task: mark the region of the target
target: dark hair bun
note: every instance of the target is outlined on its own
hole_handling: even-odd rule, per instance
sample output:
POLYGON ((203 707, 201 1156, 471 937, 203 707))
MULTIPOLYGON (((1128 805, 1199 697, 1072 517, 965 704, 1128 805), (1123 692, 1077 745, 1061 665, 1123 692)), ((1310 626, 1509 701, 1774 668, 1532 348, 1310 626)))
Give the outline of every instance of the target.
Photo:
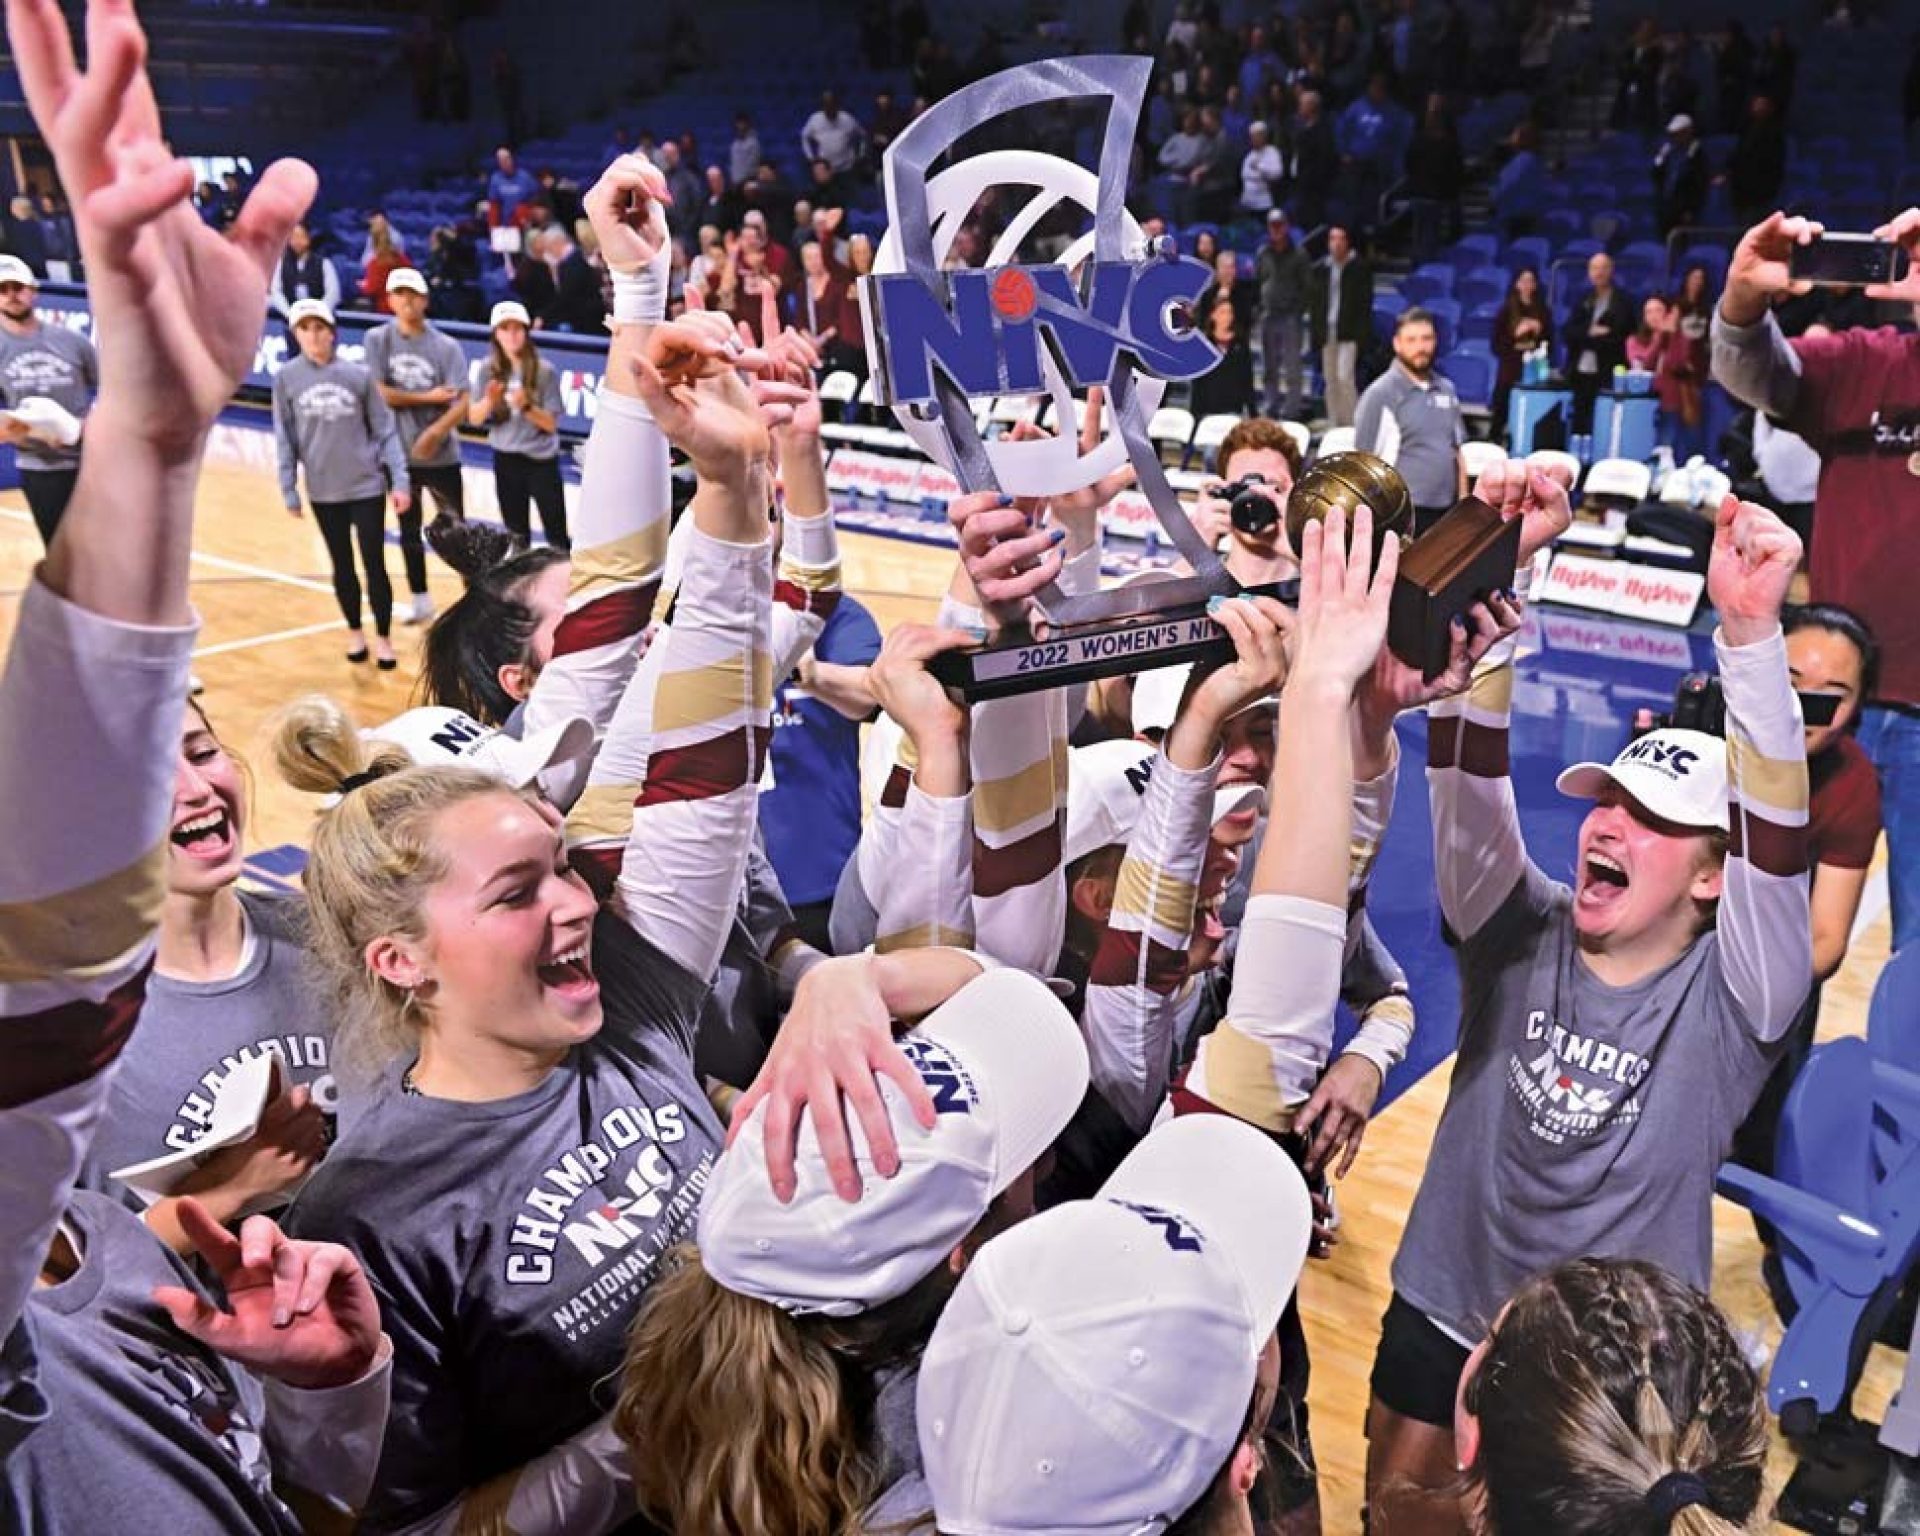
POLYGON ((436 517, 426 531, 426 536, 436 553, 469 584, 513 554, 515 547, 512 535, 502 527, 456 518, 443 514, 436 517))

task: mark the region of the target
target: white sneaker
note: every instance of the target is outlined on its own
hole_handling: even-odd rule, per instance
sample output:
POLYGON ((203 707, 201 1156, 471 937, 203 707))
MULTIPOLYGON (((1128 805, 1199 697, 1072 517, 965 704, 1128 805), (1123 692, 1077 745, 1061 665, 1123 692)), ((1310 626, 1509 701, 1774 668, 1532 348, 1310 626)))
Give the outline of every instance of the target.
POLYGON ((434 617, 435 609, 431 595, 427 593, 419 593, 412 596, 410 615, 403 621, 409 625, 420 625, 428 622, 434 617))

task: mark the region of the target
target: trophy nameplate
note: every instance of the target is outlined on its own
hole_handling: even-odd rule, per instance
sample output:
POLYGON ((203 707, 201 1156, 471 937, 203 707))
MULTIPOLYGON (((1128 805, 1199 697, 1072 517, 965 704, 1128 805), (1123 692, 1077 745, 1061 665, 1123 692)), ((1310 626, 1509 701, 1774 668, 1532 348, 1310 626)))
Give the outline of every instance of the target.
POLYGON ((889 229, 859 290, 876 396, 919 447, 953 474, 963 490, 1045 499, 1088 487, 1129 462, 1170 543, 1194 574, 1165 582, 1069 594, 1053 583, 1034 596, 1022 623, 1007 623, 988 645, 943 653, 930 670, 971 701, 1232 654, 1231 642, 1206 613, 1209 600, 1240 590, 1188 517, 1167 479, 1146 427, 1170 380, 1195 379, 1218 364, 1220 352, 1182 317, 1212 277, 1207 267, 1149 242, 1121 199, 1153 61, 1140 57, 1082 57, 1039 61, 990 76, 936 103, 893 140, 882 161, 889 229), (1091 100, 1107 105, 1098 169, 1032 149, 1005 149, 952 159, 954 145, 985 122, 1023 109, 1091 100), (1061 432, 1044 440, 985 439, 975 422, 975 406, 1002 395, 1050 397, 1061 432), (979 268, 946 268, 953 241, 981 195, 999 187, 1033 194, 1023 205, 1006 197, 1012 216, 979 268), (1048 264, 1022 264, 1020 243, 1063 201, 1092 214, 1092 227, 1048 264), (1109 431, 1087 452, 1070 429, 1076 392, 1102 387, 1109 431))

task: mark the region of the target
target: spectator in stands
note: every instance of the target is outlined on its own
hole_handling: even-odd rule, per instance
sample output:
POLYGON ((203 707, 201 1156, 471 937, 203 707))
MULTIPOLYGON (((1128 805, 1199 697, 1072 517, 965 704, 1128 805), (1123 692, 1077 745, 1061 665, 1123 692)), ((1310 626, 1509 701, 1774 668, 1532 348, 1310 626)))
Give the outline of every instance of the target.
POLYGON ((369 227, 367 254, 363 259, 363 274, 359 289, 361 296, 370 301, 368 306, 384 314, 392 312, 386 283, 394 270, 412 265, 405 252, 396 244, 391 227, 383 214, 375 213, 369 227))
POLYGON ((550 165, 539 170, 537 177, 540 194, 551 210, 553 219, 571 229, 582 216, 583 209, 581 189, 572 178, 562 176, 550 165))
POLYGON ((1495 323, 1491 345, 1497 361, 1496 383, 1491 408, 1495 431, 1504 431, 1509 398, 1523 371, 1524 354, 1538 346, 1550 334, 1552 319, 1536 270, 1527 266, 1514 275, 1495 323))
POLYGON ((1783 121, 1790 119, 1793 94, 1797 76, 1797 51, 1790 43, 1785 25, 1776 23, 1769 30, 1755 64, 1753 78, 1755 94, 1766 95, 1777 104, 1779 114, 1783 121))
POLYGON ((1275 207, 1267 216, 1267 241, 1255 261, 1264 380, 1264 409, 1268 416, 1290 419, 1305 408, 1302 380, 1302 322, 1309 306, 1313 267, 1304 250, 1293 240, 1291 224, 1285 211, 1275 207))
POLYGON ((728 186, 724 171, 717 164, 706 167, 704 197, 694 221, 694 227, 732 227, 737 223, 739 211, 736 198, 728 186))
POLYGON ((1758 222, 1776 206, 1785 175, 1787 148, 1786 132, 1771 98, 1755 96, 1748 105, 1747 116, 1727 162, 1726 181, 1736 217, 1745 228, 1758 222))
POLYGON ((72 218, 65 204, 50 193, 42 192, 37 201, 37 215, 49 261, 59 261, 71 265, 78 261, 78 250, 72 218))
POLYGON ((1328 200, 1338 172, 1339 153, 1333 127, 1324 117, 1322 97, 1318 90, 1304 89, 1298 93, 1298 108, 1289 133, 1287 198, 1292 213, 1308 231, 1318 227, 1326 217, 1328 200))
POLYGON ((535 254, 548 267, 553 283, 553 295, 546 308, 535 316, 540 329, 567 330, 584 335, 603 335, 607 311, 602 294, 600 276, 564 228, 552 224, 535 236, 535 254))
POLYGON ((1266 123, 1257 121, 1248 127, 1249 147, 1241 162, 1239 208, 1257 217, 1263 217, 1275 208, 1278 188, 1284 175, 1284 165, 1278 149, 1274 146, 1266 123))
POLYGON ((1654 374, 1653 388, 1660 402, 1659 441, 1674 448, 1677 459, 1684 464, 1697 449, 1700 408, 1700 355, 1679 331, 1677 310, 1662 295, 1650 295, 1643 301, 1641 323, 1625 345, 1627 366, 1654 374))
POLYGON ((659 147, 659 168, 666 180, 672 203, 669 217, 673 227, 697 227, 705 192, 701 178, 692 167, 682 160, 680 146, 670 139, 659 147))
POLYGON ((310 234, 304 224, 296 224, 292 231, 269 287, 269 306, 285 320, 292 304, 304 298, 323 302, 331 312, 337 309, 341 295, 339 278, 332 265, 314 249, 310 234))
POLYGON ((1708 191, 1709 173, 1705 152, 1697 137, 1693 117, 1684 113, 1673 116, 1667 124, 1667 137, 1653 160, 1654 199, 1658 226, 1663 237, 1677 229, 1698 224, 1708 191))
POLYGON ((1308 314, 1312 345, 1320 357, 1325 389, 1325 407, 1331 426, 1351 426, 1354 421, 1358 396, 1357 374, 1360 350, 1370 333, 1374 286, 1373 273, 1366 259, 1355 253, 1350 234, 1343 226, 1333 225, 1327 232, 1327 255, 1313 267, 1308 300, 1308 314))
POLYGON ((529 504, 537 503, 548 546, 563 551, 570 549, 564 490, 558 456, 558 419, 562 406, 557 370, 539 355, 526 309, 510 300, 495 305, 489 321, 492 337, 488 358, 475 362, 470 370, 468 424, 487 428, 501 517, 521 550, 531 543, 529 504))
POLYGON ((744 111, 736 111, 733 121, 733 135, 728 152, 728 180, 730 185, 738 187, 753 179, 764 157, 761 141, 750 115, 744 111))
POLYGON ((40 225, 32 198, 23 194, 10 199, 5 224, 6 250, 25 263, 36 276, 45 276, 47 253, 45 235, 40 225))
POLYGON ((1574 398, 1573 431, 1590 432, 1595 398, 1602 388, 1610 387, 1614 368, 1625 363, 1625 343, 1635 324, 1630 299, 1613 287, 1614 265, 1611 256, 1599 251, 1588 262, 1589 289, 1575 305, 1563 329, 1568 374, 1574 398))
POLYGON ((79 331, 41 321, 36 315, 37 277, 16 255, 0 256, 0 408, 9 413, 0 429, 0 440, 14 446, 22 490, 43 543, 50 547, 77 481, 83 423, 100 382, 98 359, 92 343, 79 331), (36 402, 31 420, 24 412, 28 401, 36 402))
POLYGON ((1458 132, 1444 97, 1437 94, 1428 99, 1420 131, 1409 144, 1405 155, 1405 194, 1409 202, 1413 225, 1412 256, 1416 263, 1428 260, 1455 234, 1465 171, 1458 132))
POLYGON ((368 230, 359 259, 363 266, 373 257, 383 241, 403 255, 407 255, 407 246, 404 236, 394 226, 383 210, 375 209, 368 216, 368 230))
POLYGON ((819 108, 808 118, 801 131, 800 142, 808 161, 825 160, 836 177, 852 174, 859 164, 865 140, 865 132, 858 120, 840 104, 836 90, 830 89, 822 93, 819 108))
POLYGON ((1204 264, 1210 269, 1214 266, 1221 248, 1217 234, 1211 228, 1202 228, 1193 233, 1191 255, 1195 260, 1204 264))
POLYGON ((496 152, 496 165, 487 182, 487 197, 493 208, 492 222, 496 224, 511 224, 521 203, 534 197, 539 189, 536 180, 528 173, 518 167, 513 150, 502 145, 496 152))
POLYGON ((437 225, 431 232, 424 270, 434 308, 444 319, 476 321, 480 313, 480 287, 478 254, 473 240, 462 237, 452 225, 437 225))
POLYGON ((874 108, 868 128, 868 147, 874 171, 878 171, 880 163, 888 146, 907 125, 909 119, 890 89, 882 88, 875 95, 874 108))
POLYGON ((1399 175, 1411 136, 1410 114, 1391 100, 1388 75, 1376 71, 1369 81, 1367 92, 1342 111, 1337 127, 1337 139, 1346 185, 1344 189, 1353 222, 1350 227, 1363 232, 1372 228, 1382 194, 1399 175))
MULTIPOLYGON (((1238 258, 1232 251, 1221 250, 1214 264, 1215 276, 1195 305, 1196 323, 1222 353, 1221 362, 1192 385, 1192 403, 1195 416, 1218 414, 1244 415, 1253 409, 1254 399, 1251 339, 1255 314, 1253 285, 1238 278, 1238 258)), ((1293 334, 1297 369, 1299 331, 1296 313, 1293 334)))
POLYGON ((808 191, 814 205, 825 208, 842 208, 849 199, 849 190, 846 179, 836 173, 826 158, 817 158, 810 163, 808 191))
MULTIPOLYGON (((1920 399, 1920 335, 1863 327, 1788 344, 1769 306, 1793 289, 1788 267, 1793 247, 1817 237, 1819 225, 1776 213, 1746 233, 1736 249, 1711 328, 1713 377, 1734 395, 1802 437, 1822 458, 1809 577, 1814 602, 1846 605, 1870 626, 1883 648, 1886 669, 1865 713, 1858 739, 1878 770, 1883 801, 1895 950, 1920 936, 1920 608, 1913 600, 1907 555, 1920 541, 1920 478, 1912 474, 1914 411, 1896 403, 1920 399)), ((1920 208, 1910 209, 1874 232, 1920 258, 1920 208)), ((1898 285, 1864 290, 1866 299, 1920 304, 1920 269, 1898 285)))
POLYGON ((1505 238, 1510 240, 1532 233, 1541 212, 1545 196, 1546 172, 1537 150, 1537 130, 1531 120, 1524 120, 1515 127, 1509 139, 1510 152, 1495 180, 1491 193, 1492 210, 1505 238))
POLYGON ((1264 99, 1269 81, 1283 76, 1284 64, 1271 47, 1266 28, 1256 21, 1248 32, 1247 49, 1239 67, 1238 82, 1244 99, 1249 103, 1258 103, 1264 99))
POLYGON ((844 210, 837 208, 818 208, 811 211, 809 221, 810 237, 820 245, 827 265, 845 270, 849 259, 848 241, 840 234, 844 220, 844 210))
POLYGON ((1437 333, 1430 313, 1412 305, 1398 317, 1393 338, 1394 363, 1361 395, 1355 420, 1356 448, 1377 454, 1399 469, 1414 503, 1417 532, 1425 532, 1467 492, 1467 475, 1460 447, 1466 439, 1459 399, 1450 381, 1432 368, 1437 350, 1437 333))
POLYGON ((1711 291, 1709 270, 1702 264, 1694 263, 1685 270, 1679 291, 1670 302, 1674 335, 1665 364, 1678 382, 1679 413, 1674 447, 1683 460, 1695 454, 1705 455, 1711 447, 1705 436, 1704 385, 1710 370, 1710 329, 1715 296, 1711 291))

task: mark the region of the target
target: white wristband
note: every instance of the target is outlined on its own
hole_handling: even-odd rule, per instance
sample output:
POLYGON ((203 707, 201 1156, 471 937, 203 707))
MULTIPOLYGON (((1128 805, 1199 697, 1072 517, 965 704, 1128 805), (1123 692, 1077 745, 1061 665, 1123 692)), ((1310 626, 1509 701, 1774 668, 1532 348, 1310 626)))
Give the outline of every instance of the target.
POLYGON ((664 246, 646 265, 631 273, 616 271, 613 275, 613 325, 657 323, 665 319, 671 267, 671 252, 664 246))

